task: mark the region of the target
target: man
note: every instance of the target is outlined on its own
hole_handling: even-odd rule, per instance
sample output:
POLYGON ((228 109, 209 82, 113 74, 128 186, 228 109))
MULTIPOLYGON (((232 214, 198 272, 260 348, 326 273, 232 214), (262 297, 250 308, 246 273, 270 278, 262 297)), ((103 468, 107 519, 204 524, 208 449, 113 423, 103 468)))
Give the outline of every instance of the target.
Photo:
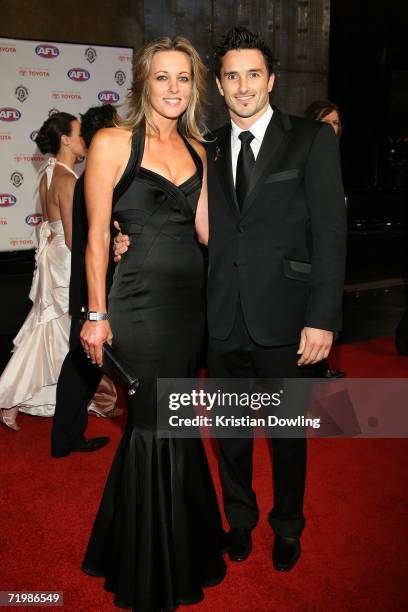
MULTIPOLYGON (((215 139, 207 148, 208 174, 209 235, 208 312, 209 341, 208 362, 210 376, 218 378, 281 378, 301 377, 307 367, 327 357, 336 331, 340 328, 345 259, 346 220, 337 141, 331 126, 287 115, 269 105, 269 95, 274 85, 273 59, 270 51, 261 39, 244 28, 232 28, 215 50, 215 69, 218 88, 225 101, 231 121, 215 132, 215 139)), ((273 439, 274 506, 269 514, 269 522, 275 533, 273 564, 278 571, 289 571, 300 557, 300 536, 304 526, 303 503, 306 468, 306 440, 301 438, 273 439)), ((225 513, 230 526, 229 555, 232 561, 244 561, 252 550, 251 532, 258 522, 259 514, 255 493, 252 489, 252 462, 253 439, 220 439, 219 459, 225 513)), ((125 252, 117 243, 117 253, 125 252)))
MULTIPOLYGON (((87 408, 102 379, 102 371, 88 361, 80 343, 80 331, 87 307, 87 290, 85 270, 85 251, 87 239, 88 227, 84 194, 84 174, 76 182, 73 203, 71 273, 69 299, 69 311, 72 318, 70 334, 70 349, 63 363, 57 385, 55 411, 51 436, 51 453, 53 457, 64 457, 73 452, 91 452, 100 449, 110 441, 108 437, 86 439, 84 435, 87 425, 88 415, 87 408)), ((86 147, 89 148, 91 140, 98 129, 113 126, 116 113, 114 106, 106 105, 90 108, 81 118, 81 134, 84 139, 86 147)))

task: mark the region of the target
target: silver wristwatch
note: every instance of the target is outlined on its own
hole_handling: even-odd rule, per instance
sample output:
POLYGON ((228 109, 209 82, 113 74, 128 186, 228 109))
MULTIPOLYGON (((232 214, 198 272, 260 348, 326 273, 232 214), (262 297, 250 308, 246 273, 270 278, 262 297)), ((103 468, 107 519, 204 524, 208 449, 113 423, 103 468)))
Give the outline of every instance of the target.
POLYGON ((108 320, 108 313, 103 313, 92 311, 88 311, 87 316, 87 320, 91 321, 95 321, 108 320))

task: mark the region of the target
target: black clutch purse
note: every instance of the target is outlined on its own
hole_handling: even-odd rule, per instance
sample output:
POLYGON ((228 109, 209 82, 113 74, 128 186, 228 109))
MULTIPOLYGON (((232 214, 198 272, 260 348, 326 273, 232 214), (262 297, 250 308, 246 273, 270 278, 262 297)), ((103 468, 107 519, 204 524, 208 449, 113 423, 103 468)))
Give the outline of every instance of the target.
POLYGON ((114 350, 108 343, 103 343, 103 359, 102 372, 108 376, 112 380, 124 389, 130 396, 135 394, 140 384, 138 377, 133 374, 129 368, 129 365, 120 360, 114 350))

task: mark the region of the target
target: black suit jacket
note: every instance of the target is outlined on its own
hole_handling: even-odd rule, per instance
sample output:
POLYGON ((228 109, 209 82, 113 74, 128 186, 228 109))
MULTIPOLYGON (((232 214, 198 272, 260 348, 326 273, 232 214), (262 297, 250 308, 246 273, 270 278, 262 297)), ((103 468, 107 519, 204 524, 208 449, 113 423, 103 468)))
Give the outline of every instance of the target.
POLYGON ((342 295, 345 269, 346 213, 339 158, 338 141, 331 126, 284 114, 276 109, 266 131, 252 174, 250 187, 241 213, 237 203, 233 182, 231 159, 231 127, 229 122, 214 133, 216 140, 207 147, 210 233, 209 244, 208 308, 209 333, 213 337, 226 340, 233 326, 238 297, 241 301, 245 321, 252 339, 261 345, 276 346, 299 342, 300 330, 305 326, 334 331, 341 328, 342 295))

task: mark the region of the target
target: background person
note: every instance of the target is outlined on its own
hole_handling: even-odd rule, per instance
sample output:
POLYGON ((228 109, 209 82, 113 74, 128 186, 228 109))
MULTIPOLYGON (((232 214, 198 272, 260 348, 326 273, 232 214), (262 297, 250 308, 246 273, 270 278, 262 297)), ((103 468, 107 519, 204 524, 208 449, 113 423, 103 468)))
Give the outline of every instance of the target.
POLYGON ((321 121, 330 125, 331 125, 337 137, 340 138, 342 133, 342 126, 339 107, 329 100, 316 100, 309 105, 305 112, 305 117, 310 120, 321 121))
MULTIPOLYGON (((318 100, 311 103, 305 111, 305 117, 310 120, 321 121, 330 125, 333 129, 337 137, 340 138, 342 133, 342 126, 339 108, 332 102, 328 100, 318 100)), ((341 378, 345 376, 346 372, 342 370, 331 369, 329 365, 329 360, 326 359, 319 363, 316 369, 319 375, 328 378, 341 378)))
POLYGON ((14 341, 14 352, 0 379, 0 421, 11 429, 18 430, 16 418, 19 411, 41 416, 50 416, 54 413, 56 384, 68 343, 70 320, 68 309, 68 290, 70 269, 71 225, 72 198, 77 177, 74 168, 77 157, 85 154, 84 144, 80 134, 80 123, 75 116, 63 112, 52 115, 42 126, 35 141, 43 154, 51 154, 44 169, 39 188, 43 220, 40 228, 39 243, 36 253, 36 267, 29 296, 34 304, 14 341))
MULTIPOLYGON (((47 120, 39 131, 37 143, 42 152, 57 155, 48 159, 39 187, 40 197, 44 221, 41 226, 39 244, 36 255, 36 268, 30 293, 33 306, 24 324, 14 342, 17 348, 0 380, 0 394, 4 388, 4 394, 0 399, 0 405, 13 405, 9 410, 3 409, 0 414, 3 423, 13 429, 20 429, 15 420, 19 411, 38 416, 53 416, 56 402, 56 384, 63 360, 67 352, 71 321, 68 311, 68 289, 70 269, 72 238, 72 198, 77 176, 73 169, 77 158, 85 153, 84 145, 80 132, 80 122, 72 115, 65 113, 57 113, 47 120)), ((116 393, 113 383, 105 377, 91 405, 94 411, 111 410, 116 400, 116 393)))
MULTIPOLYGON (((123 411, 115 406, 116 394, 114 398, 110 395, 103 392, 105 385, 113 386, 110 380, 103 376, 100 369, 90 363, 83 351, 80 341, 80 331, 86 315, 87 303, 87 289, 85 269, 85 256, 88 228, 84 191, 84 173, 76 183, 73 201, 72 218, 72 239, 71 272, 69 290, 69 311, 72 318, 69 342, 69 350, 63 362, 56 390, 56 403, 51 436, 51 454, 55 457, 63 457, 69 455, 72 450, 95 451, 102 447, 110 440, 106 437, 85 440, 85 433, 88 421, 87 410, 108 417, 119 416, 123 411)), ((81 118, 81 134, 88 149, 94 135, 100 128, 113 127, 117 110, 111 105, 91 107, 81 118)))

